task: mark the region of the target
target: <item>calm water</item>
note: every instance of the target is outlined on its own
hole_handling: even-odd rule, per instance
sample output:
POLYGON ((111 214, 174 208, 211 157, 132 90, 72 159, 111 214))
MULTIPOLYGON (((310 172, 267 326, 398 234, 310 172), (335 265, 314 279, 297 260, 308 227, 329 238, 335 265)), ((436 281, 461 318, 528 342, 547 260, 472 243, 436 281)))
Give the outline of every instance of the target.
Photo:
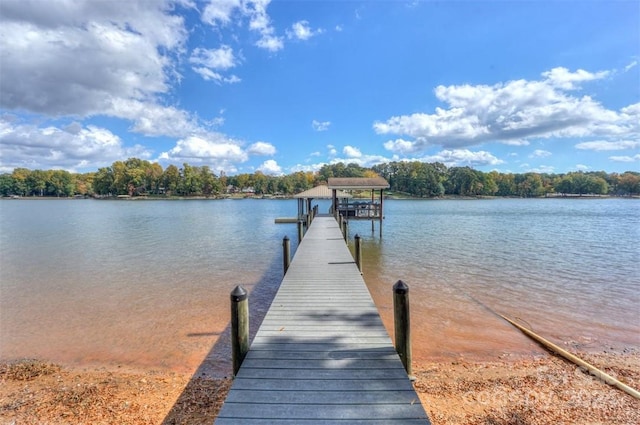
MULTIPOLYGON (((37 357, 77 366, 120 365, 137 368, 194 371, 207 355, 228 369, 228 349, 224 333, 229 321, 229 292, 239 283, 252 292, 252 318, 260 320, 282 277, 281 238, 287 234, 295 251, 296 225, 274 225, 275 217, 295 215, 297 202, 271 200, 177 201, 7 200, 0 203, 0 358, 37 357)), ((605 199, 589 200, 515 200, 465 201, 387 201, 382 240, 368 222, 351 222, 350 233, 363 236, 365 278, 388 329, 392 329, 391 287, 399 278, 410 284, 415 359, 440 359, 459 358, 493 359, 541 352, 539 348, 491 313, 490 309, 522 320, 551 340, 582 351, 622 350, 626 347, 640 348, 640 200, 605 199)))

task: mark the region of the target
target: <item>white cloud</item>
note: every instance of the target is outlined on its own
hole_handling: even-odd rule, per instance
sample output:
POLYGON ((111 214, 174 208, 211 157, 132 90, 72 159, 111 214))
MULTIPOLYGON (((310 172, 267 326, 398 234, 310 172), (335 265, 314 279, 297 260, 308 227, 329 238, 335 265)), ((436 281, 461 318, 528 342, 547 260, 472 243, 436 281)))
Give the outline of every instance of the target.
POLYGON ((444 164, 449 167, 454 166, 482 166, 503 164, 505 162, 499 159, 490 153, 485 151, 478 151, 474 152, 466 149, 455 149, 453 150, 443 150, 434 155, 424 157, 419 160, 427 162, 439 162, 444 164))
POLYGON ((335 31, 338 32, 342 32, 343 30, 343 26, 341 25, 336 25, 335 27, 335 31))
POLYGON ((275 35, 275 30, 271 24, 271 20, 266 10, 271 0, 257 0, 253 1, 246 1, 243 6, 244 13, 250 17, 249 29, 256 31, 262 36, 256 43, 256 46, 274 52, 280 50, 284 47, 283 38, 275 35))
POLYGON ((250 30, 258 33, 260 37, 255 43, 256 46, 274 52, 281 50, 284 46, 283 37, 276 35, 269 16, 267 12, 267 8, 271 0, 209 0, 202 13, 201 20, 212 27, 227 26, 233 22, 240 25, 243 20, 248 20, 248 27, 250 30))
POLYGON ((314 119, 312 122, 312 128, 317 131, 326 131, 330 127, 331 123, 330 121, 325 121, 321 122, 317 120, 314 119))
POLYGON ((298 171, 307 172, 316 172, 320 170, 326 163, 322 162, 320 163, 309 164, 305 165, 301 164, 297 164, 289 168, 289 172, 291 173, 300 172, 298 171))
POLYGON ((237 170, 234 164, 244 162, 248 160, 248 154, 236 143, 223 135, 214 133, 201 136, 191 136, 179 140, 173 148, 168 151, 161 154, 158 159, 173 162, 201 163, 209 165, 214 169, 224 170, 228 172, 234 172, 237 170))
POLYGON ((219 71, 224 71, 234 67, 238 64, 237 60, 233 53, 233 49, 227 45, 223 45, 217 49, 210 49, 198 48, 194 49, 188 61, 195 65, 191 68, 205 80, 214 81, 218 83, 236 83, 242 80, 235 75, 227 76, 222 75, 219 71))
POLYGON ((284 44, 282 38, 282 37, 275 36, 270 34, 262 35, 262 38, 256 42, 256 46, 268 50, 272 52, 276 52, 284 48, 284 44))
POLYGON ((610 155, 609 160, 616 162, 621 162, 628 163, 633 162, 640 161, 640 154, 637 154, 633 156, 611 156, 610 155))
POLYGON ((405 137, 385 143, 385 149, 401 153, 422 151, 430 146, 439 145, 451 150, 491 142, 498 142, 513 145, 526 145, 531 138, 591 137, 598 136, 606 138, 637 137, 640 133, 640 108, 638 104, 630 105, 617 111, 607 109, 588 96, 577 97, 572 94, 581 88, 578 84, 608 77, 610 71, 592 73, 582 70, 571 72, 562 67, 543 73, 544 80, 536 81, 517 80, 492 85, 478 85, 438 86, 435 90, 435 96, 449 107, 445 108, 436 107, 434 113, 418 113, 393 117, 383 122, 375 122, 373 128, 379 134, 394 134, 414 138, 408 141, 405 137))
POLYGON ((587 171, 590 167, 586 165, 582 164, 578 164, 574 167, 578 170, 581 171, 587 171))
POLYGON ((638 65, 638 61, 635 60, 625 66, 624 71, 625 72, 627 72, 632 69, 636 66, 638 65))
POLYGON ((198 133, 203 131, 199 125, 197 117, 183 110, 170 106, 163 106, 153 103, 146 103, 134 100, 119 99, 115 99, 109 109, 105 111, 105 115, 116 117, 129 120, 133 122, 132 131, 149 136, 160 136, 183 137, 194 133, 198 133))
POLYGON ((266 160, 263 164, 258 167, 258 170, 262 171, 264 174, 273 175, 282 175, 283 173, 282 168, 278 165, 276 161, 269 159, 271 160, 266 160))
POLYGON ((609 141, 596 141, 584 142, 576 144, 575 147, 578 149, 587 150, 602 151, 621 150, 632 149, 636 149, 640 148, 640 141, 622 140, 613 142, 609 141))
POLYGON ((347 156, 347 158, 353 159, 354 158, 360 158, 363 156, 361 152, 358 148, 351 146, 348 145, 343 148, 343 154, 347 156))
POLYGON ((84 127, 76 121, 62 128, 52 126, 38 127, 34 125, 22 123, 18 120, 0 119, 0 169, 8 171, 18 167, 27 167, 33 169, 44 169, 61 168, 71 171, 89 167, 95 169, 112 164, 113 162, 127 157, 150 158, 152 152, 141 146, 125 147, 122 140, 116 135, 106 129, 95 126, 84 127))
POLYGON ((235 75, 233 75, 226 77, 219 73, 215 72, 208 68, 204 67, 193 67, 192 69, 197 73, 205 80, 209 81, 213 81, 217 83, 227 83, 231 84, 240 82, 241 79, 235 75))
POLYGON ((189 60, 192 63, 204 66, 211 69, 227 70, 227 69, 235 67, 237 64, 232 48, 226 45, 222 45, 219 49, 210 49, 198 48, 194 49, 189 60))
POLYGON ((574 72, 569 71, 567 68, 559 67, 542 73, 549 83, 565 90, 573 90, 578 88, 577 83, 601 79, 610 75, 610 71, 602 71, 593 73, 580 69, 574 72))
POLYGON ((548 151, 539 149, 536 149, 530 156, 529 154, 529 158, 543 158, 548 157, 552 155, 552 153, 548 151))
POLYGON ((524 170, 526 172, 534 173, 547 174, 551 174, 555 172, 555 167, 542 165, 542 166, 537 167, 524 170))
POLYGON ((212 26, 222 25, 223 26, 231 23, 233 14, 236 10, 240 9, 242 3, 241 0, 213 0, 206 5, 201 15, 201 20, 206 23, 212 26))
POLYGON ((323 33, 322 29, 313 30, 310 26, 308 21, 304 20, 293 23, 291 29, 287 31, 287 37, 290 39, 307 40, 312 37, 323 33))
POLYGON ((247 153, 251 155, 255 155, 268 156, 276 154, 276 148, 270 143, 260 141, 253 144, 247 149, 247 153))
POLYGON ((390 140, 384 143, 385 149, 402 154, 406 154, 415 152, 419 150, 419 148, 416 148, 416 143, 402 139, 398 139, 394 140, 390 140))
POLYGON ((172 15, 166 2, 131 1, 123 2, 101 2, 85 1, 48 3, 47 7, 34 6, 30 1, 3 1, 3 12, 0 19, 0 61, 3 65, 2 72, 0 106, 12 110, 24 110, 54 116, 68 115, 87 116, 103 112, 116 99, 150 100, 168 91, 173 70, 171 55, 185 43, 187 35, 182 16, 172 15))

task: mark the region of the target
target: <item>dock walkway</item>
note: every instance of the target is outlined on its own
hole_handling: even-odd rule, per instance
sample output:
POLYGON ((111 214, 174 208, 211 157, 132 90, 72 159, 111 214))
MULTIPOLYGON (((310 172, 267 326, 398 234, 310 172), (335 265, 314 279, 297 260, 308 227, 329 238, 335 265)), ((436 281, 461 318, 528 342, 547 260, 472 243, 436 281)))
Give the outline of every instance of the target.
POLYGON ((362 277, 345 242, 335 218, 318 216, 313 221, 297 250, 278 292, 255 337, 216 421, 216 425, 239 424, 253 425, 262 424, 429 424, 428 418, 385 329, 362 277))

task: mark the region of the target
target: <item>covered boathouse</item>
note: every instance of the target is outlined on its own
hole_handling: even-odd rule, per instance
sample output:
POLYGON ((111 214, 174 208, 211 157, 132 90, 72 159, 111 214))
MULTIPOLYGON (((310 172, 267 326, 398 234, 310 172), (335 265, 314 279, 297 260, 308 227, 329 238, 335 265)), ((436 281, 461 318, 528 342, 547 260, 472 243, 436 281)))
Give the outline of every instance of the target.
POLYGON ((341 215, 348 220, 371 220, 372 232, 376 229, 374 227, 375 221, 379 221, 379 233, 382 237, 382 221, 384 217, 383 202, 384 204, 384 190, 389 188, 389 184, 383 177, 373 177, 369 178, 329 178, 327 187, 332 191, 332 214, 336 217, 341 215), (370 197, 361 197, 355 198, 354 194, 362 195, 363 192, 370 192, 370 197), (348 197, 343 196, 344 192, 352 195, 348 197))

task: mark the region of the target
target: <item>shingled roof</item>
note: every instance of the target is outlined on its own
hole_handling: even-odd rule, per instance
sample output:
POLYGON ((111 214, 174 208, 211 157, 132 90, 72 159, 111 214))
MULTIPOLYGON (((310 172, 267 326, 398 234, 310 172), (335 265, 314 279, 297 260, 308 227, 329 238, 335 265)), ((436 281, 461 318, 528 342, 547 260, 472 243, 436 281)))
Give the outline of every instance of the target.
MULTIPOLYGON (((325 185, 320 185, 313 188, 294 195, 294 198, 324 199, 332 199, 332 191, 325 185)), ((352 196, 345 192, 340 191, 336 194, 338 198, 351 198, 352 196)))
POLYGON ((371 178, 328 178, 328 189, 338 189, 343 190, 356 189, 360 189, 364 190, 369 189, 385 189, 389 188, 389 184, 383 177, 375 177, 371 178))

